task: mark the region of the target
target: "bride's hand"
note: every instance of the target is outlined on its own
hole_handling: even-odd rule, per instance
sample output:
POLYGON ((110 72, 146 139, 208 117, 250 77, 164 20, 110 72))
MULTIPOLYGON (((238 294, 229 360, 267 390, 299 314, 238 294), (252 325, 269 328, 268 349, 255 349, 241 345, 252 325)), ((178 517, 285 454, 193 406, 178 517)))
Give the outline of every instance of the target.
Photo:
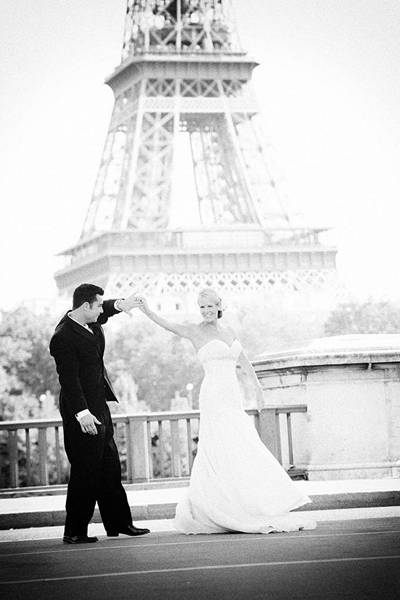
POLYGON ((141 311, 146 314, 150 311, 147 301, 143 296, 138 296, 138 301, 139 299, 140 303, 138 306, 141 311))

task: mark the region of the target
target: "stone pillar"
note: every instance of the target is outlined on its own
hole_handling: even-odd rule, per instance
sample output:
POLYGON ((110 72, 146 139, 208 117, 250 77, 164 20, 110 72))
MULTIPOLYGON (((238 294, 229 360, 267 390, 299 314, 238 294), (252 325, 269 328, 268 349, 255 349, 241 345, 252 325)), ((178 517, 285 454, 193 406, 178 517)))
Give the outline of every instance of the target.
POLYGON ((307 414, 293 415, 293 444, 296 467, 307 469, 310 480, 400 477, 400 335, 388 335, 374 335, 340 336, 315 340, 309 344, 278 353, 265 353, 256 359, 253 363, 265 391, 265 406, 307 404, 307 414))
POLYGON ((129 451, 129 459, 130 471, 129 475, 132 482, 144 482, 150 480, 150 469, 148 445, 149 445, 147 430, 147 421, 146 417, 134 416, 136 417, 129 417, 128 431, 129 433, 129 445, 127 451, 129 451))

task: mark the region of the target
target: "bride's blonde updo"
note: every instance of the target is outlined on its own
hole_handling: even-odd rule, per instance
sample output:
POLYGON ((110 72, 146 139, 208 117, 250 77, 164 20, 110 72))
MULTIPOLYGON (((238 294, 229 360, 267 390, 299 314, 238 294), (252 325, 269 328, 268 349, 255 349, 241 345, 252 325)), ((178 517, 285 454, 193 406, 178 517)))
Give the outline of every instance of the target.
POLYGON ((205 288, 201 290, 200 290, 198 294, 198 300, 199 302, 201 298, 208 299, 215 303, 219 308, 218 309, 217 317, 220 318, 223 316, 222 303, 221 299, 215 291, 211 288, 205 288))

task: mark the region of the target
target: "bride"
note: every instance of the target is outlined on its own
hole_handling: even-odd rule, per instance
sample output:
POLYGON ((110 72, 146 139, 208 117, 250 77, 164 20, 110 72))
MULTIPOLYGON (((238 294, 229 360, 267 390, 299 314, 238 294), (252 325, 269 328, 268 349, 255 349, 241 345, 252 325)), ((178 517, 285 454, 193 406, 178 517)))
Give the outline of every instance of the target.
POLYGON ((200 414, 200 426, 198 450, 192 469, 190 484, 183 499, 178 503, 174 523, 175 529, 186 534, 218 533, 231 532, 262 533, 315 529, 316 523, 290 511, 310 502, 309 498, 297 488, 285 471, 261 441, 253 424, 243 408, 241 394, 236 374, 236 364, 239 363, 254 385, 259 411, 262 406, 262 389, 255 372, 232 327, 221 325, 219 320, 223 315, 220 298, 214 290, 207 288, 198 293, 198 302, 202 319, 201 323, 180 324, 168 321, 152 311, 144 298, 140 297, 140 310, 161 327, 191 341, 205 372, 199 396, 200 414))

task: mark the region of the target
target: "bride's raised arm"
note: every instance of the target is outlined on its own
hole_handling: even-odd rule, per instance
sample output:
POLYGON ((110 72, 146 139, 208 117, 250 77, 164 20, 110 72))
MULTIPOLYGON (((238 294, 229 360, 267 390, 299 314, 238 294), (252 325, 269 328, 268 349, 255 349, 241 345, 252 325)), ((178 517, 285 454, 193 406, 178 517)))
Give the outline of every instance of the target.
POLYGON ((146 299, 141 296, 139 298, 141 302, 139 309, 158 325, 167 330, 181 337, 191 339, 193 330, 193 325, 189 324, 181 324, 170 321, 162 317, 150 309, 146 299))

